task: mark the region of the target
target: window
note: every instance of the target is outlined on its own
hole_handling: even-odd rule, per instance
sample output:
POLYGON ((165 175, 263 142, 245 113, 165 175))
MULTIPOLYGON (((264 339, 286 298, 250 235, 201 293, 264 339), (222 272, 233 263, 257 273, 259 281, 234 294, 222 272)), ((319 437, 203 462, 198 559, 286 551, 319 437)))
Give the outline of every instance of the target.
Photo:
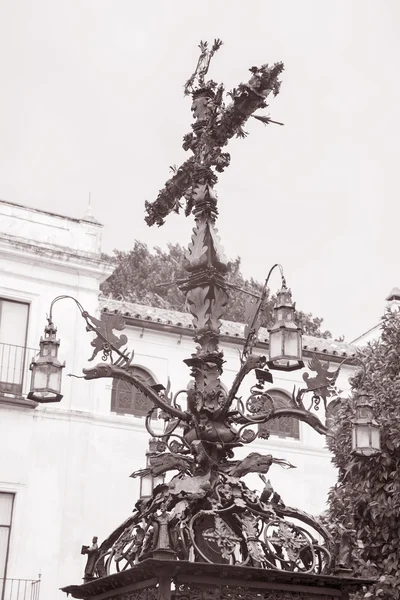
MULTIPOLYGON (((119 379, 113 379, 111 406, 111 410, 121 414, 131 414, 137 417, 141 417, 146 416, 149 411, 154 405, 137 387, 126 381, 119 379)), ((146 370, 139 367, 133 367, 129 370, 132 374, 150 386, 157 384, 152 377, 146 370)), ((154 413, 154 418, 157 416, 154 413)))
POLYGON ((0 298, 0 392, 15 394, 21 394, 25 368, 26 340, 29 309, 29 305, 25 303, 16 302, 0 298))
MULTIPOLYGON (((259 425, 259 437, 266 439, 268 438, 268 434, 281 437, 287 437, 297 439, 299 439, 299 421, 292 417, 282 417, 272 420, 267 423, 259 425)), ((268 394, 273 398, 275 408, 282 408, 290 406, 290 396, 284 391, 271 389, 273 390, 268 390, 268 394)))
POLYGON ((3 582, 6 577, 7 564, 12 517, 14 497, 14 494, 10 493, 4 493, 0 492, 0 599, 2 595, 3 582))

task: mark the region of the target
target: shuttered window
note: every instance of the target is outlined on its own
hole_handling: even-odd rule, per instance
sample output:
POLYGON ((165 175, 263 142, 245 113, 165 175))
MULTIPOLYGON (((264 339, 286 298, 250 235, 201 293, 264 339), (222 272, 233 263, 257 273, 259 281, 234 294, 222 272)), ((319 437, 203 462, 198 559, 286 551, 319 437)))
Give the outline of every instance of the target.
MULTIPOLYGON (((264 424, 259 424, 259 437, 268 439, 269 435, 274 436, 299 439, 299 421, 292 417, 279 417, 281 418, 274 419, 264 424)), ((283 408, 291 406, 290 401, 290 396, 281 390, 272 389, 267 392, 273 399, 275 408, 283 408)))
MULTIPOLYGON (((147 415, 149 411, 155 405, 148 399, 144 393, 135 386, 125 380, 119 379, 114 379, 112 389, 111 410, 116 413, 133 415, 137 417, 143 417, 147 415)), ((151 387, 156 383, 150 374, 144 369, 135 366, 130 369, 130 373, 151 387)), ((155 413, 152 418, 157 418, 155 413)))

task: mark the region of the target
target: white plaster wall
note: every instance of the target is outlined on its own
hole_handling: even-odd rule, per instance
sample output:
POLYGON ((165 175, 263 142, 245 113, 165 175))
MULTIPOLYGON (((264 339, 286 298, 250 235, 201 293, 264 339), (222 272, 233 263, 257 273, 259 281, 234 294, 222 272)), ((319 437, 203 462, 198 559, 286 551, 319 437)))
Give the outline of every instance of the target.
MULTIPOLYGON (((66 300, 55 305, 53 317, 61 340, 60 358, 68 363, 63 378, 63 401, 59 406, 27 408, 11 404, 0 403, 0 491, 15 493, 15 498, 7 578, 36 579, 40 571, 43 576, 42 598, 54 599, 61 580, 60 569, 68 568, 68 556, 72 555, 75 561, 74 578, 79 572, 79 543, 76 549, 74 540, 79 537, 80 519, 76 516, 86 504, 87 482, 91 491, 96 489, 96 482, 88 477, 86 465, 101 459, 102 443, 100 439, 98 452, 92 423, 74 414, 74 408, 90 413, 94 408, 93 388, 90 384, 83 387, 82 381, 65 376, 68 372, 79 373, 86 362, 86 354, 76 351, 91 342, 85 331, 85 324, 73 302, 66 300)), ((45 326, 50 303, 55 296, 62 294, 75 296, 92 315, 97 312, 99 284, 110 274, 110 268, 102 263, 100 256, 101 228, 98 224, 70 219, 0 202, 0 297, 29 303, 30 309, 27 337, 27 348, 37 348, 45 326)), ((107 453, 113 445, 105 434, 107 453)), ((103 471, 104 488, 110 487, 103 471)), ((112 428, 99 428, 104 434, 112 428)), ((92 514, 89 509, 84 514, 92 514)))

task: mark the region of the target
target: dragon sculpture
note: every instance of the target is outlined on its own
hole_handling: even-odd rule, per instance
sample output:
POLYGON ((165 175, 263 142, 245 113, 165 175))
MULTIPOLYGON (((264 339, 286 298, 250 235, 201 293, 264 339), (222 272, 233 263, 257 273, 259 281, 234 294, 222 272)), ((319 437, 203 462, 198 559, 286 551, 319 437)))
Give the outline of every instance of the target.
MULTIPOLYGON (((308 389, 293 394, 291 406, 277 407, 265 388, 265 382, 273 380, 266 368, 267 358, 253 354, 266 288, 254 304, 246 329, 240 368, 228 394, 221 383, 224 358, 219 346, 221 320, 227 305, 229 286, 226 280, 228 265, 215 226, 218 213, 215 190, 216 175, 229 165, 230 155, 222 150, 232 136, 244 137, 243 126, 251 116, 266 124, 274 122, 268 117, 253 114, 266 106, 266 98, 279 92, 283 63, 252 67, 250 81, 241 84, 230 93, 231 103, 224 105, 224 87, 206 79, 211 58, 222 44, 217 39, 210 49, 206 43, 200 43, 201 55, 195 72, 186 84, 185 93, 192 95, 193 130, 184 136, 183 147, 193 155, 176 170, 153 203, 146 203, 147 225, 162 224, 170 212, 179 211, 183 197, 186 201, 186 214, 194 214, 195 226, 186 257, 187 278, 178 282, 193 316, 196 350, 185 362, 191 371, 192 385, 172 396, 163 389, 153 389, 129 371, 133 356, 120 348, 125 337, 113 335, 112 328, 122 331, 121 319, 104 314, 100 325, 85 313, 89 329, 98 333, 92 344, 95 354, 102 348, 104 362, 84 371, 86 380, 104 377, 124 379, 137 387, 154 405, 146 420, 147 430, 158 443, 147 468, 135 472, 131 476, 158 475, 171 471, 176 473, 169 482, 158 485, 147 500, 138 501, 133 514, 93 551, 91 572, 85 575, 86 579, 100 577, 129 568, 146 557, 241 565, 315 573, 329 572, 331 539, 325 527, 313 517, 286 505, 264 476, 273 464, 290 469, 294 466, 282 459, 253 452, 243 460, 234 460, 234 450, 252 442, 258 435, 258 426, 281 417, 291 417, 304 422, 321 434, 326 434, 327 428, 313 411, 313 401, 307 410, 301 399, 308 389), (245 405, 239 398, 238 393, 245 377, 255 371, 258 381, 245 405), (258 473, 266 485, 261 494, 250 490, 242 479, 248 473, 258 473), (153 432, 151 425, 155 410, 167 422, 163 433, 153 432), (179 404, 181 395, 185 397, 185 404, 179 404)), ((333 384, 335 373, 328 373, 329 381, 319 378, 312 392, 333 384)), ((286 297, 291 296, 282 274, 282 287, 286 297)))

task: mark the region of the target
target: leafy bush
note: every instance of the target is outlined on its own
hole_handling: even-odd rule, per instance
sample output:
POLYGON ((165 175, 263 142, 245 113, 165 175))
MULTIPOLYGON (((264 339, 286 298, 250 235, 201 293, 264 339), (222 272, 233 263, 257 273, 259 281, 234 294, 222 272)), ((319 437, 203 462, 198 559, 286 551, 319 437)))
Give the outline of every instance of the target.
POLYGON ((385 600, 400 599, 400 313, 387 311, 382 321, 382 332, 380 340, 368 345, 359 355, 367 367, 364 382, 359 371, 352 381, 353 392, 364 390, 371 394, 374 416, 380 426, 382 454, 368 458, 351 456, 351 421, 355 415, 355 395, 342 402, 336 414, 335 424, 328 442, 333 455, 333 462, 339 471, 337 483, 330 493, 328 519, 331 523, 333 533, 338 539, 342 527, 350 520, 354 529, 353 536, 354 547, 350 566, 355 574, 377 577, 379 581, 367 592, 356 596, 385 600))

